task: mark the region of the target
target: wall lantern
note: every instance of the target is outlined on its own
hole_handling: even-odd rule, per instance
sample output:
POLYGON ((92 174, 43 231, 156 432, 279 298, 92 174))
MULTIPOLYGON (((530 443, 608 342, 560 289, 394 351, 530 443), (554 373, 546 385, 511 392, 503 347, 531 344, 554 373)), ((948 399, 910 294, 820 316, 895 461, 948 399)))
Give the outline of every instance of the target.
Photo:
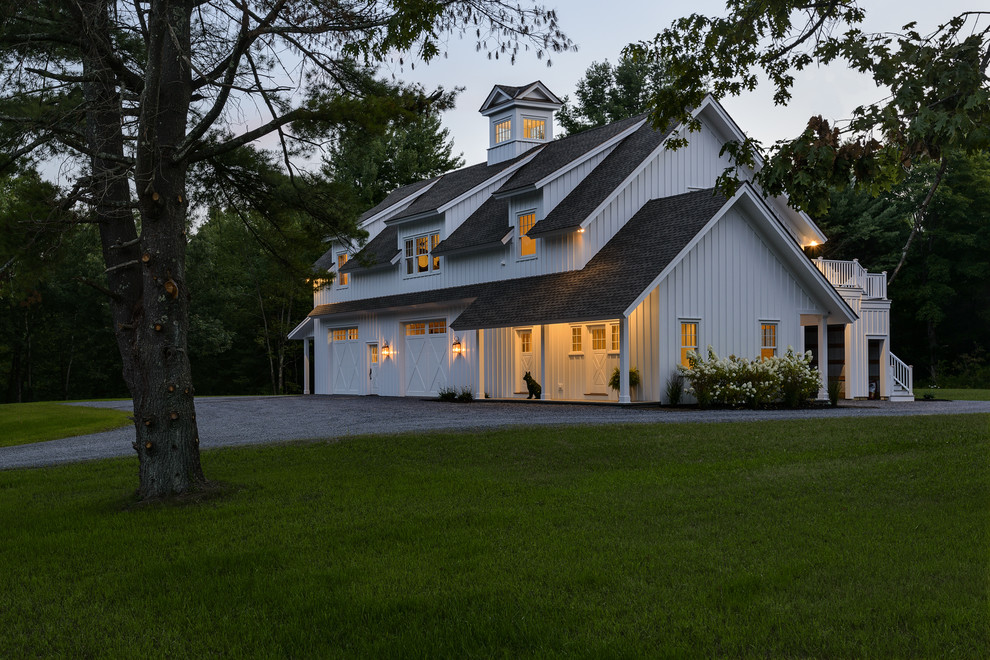
POLYGON ((585 228, 583 227, 579 227, 577 231, 579 233, 585 233, 585 228))
POLYGON ((381 352, 383 358, 389 358, 392 354, 392 350, 388 343, 389 342, 384 342, 382 347, 381 352))
POLYGON ((463 350, 462 345, 459 339, 455 335, 452 346, 452 351, 455 356, 462 354, 463 350))

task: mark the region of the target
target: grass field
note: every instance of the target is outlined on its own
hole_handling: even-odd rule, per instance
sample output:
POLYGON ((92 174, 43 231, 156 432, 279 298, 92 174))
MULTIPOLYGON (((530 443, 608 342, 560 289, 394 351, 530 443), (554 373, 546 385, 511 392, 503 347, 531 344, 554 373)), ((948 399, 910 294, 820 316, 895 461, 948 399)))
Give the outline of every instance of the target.
POLYGON ((922 399, 925 394, 931 394, 937 399, 980 401, 990 401, 990 389, 943 389, 917 388, 915 392, 916 399, 922 399))
POLYGON ((193 504, 133 506, 137 462, 129 459, 0 473, 0 657, 47 656, 165 657, 216 656, 653 656, 982 657, 990 644, 987 549, 990 545, 990 415, 966 416, 575 428, 354 438, 339 442, 228 449, 203 454, 208 476, 230 484, 221 497, 193 504))
POLYGON ((0 405, 0 447, 31 443, 109 430, 130 424, 128 413, 117 410, 71 406, 49 402, 35 403, 7 404, 0 405))

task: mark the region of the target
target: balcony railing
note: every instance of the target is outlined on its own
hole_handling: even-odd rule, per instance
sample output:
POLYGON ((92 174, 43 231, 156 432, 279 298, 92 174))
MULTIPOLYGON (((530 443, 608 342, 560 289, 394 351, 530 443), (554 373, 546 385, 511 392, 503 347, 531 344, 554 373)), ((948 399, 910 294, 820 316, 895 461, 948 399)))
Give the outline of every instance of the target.
POLYGON ((835 288, 857 288, 862 289, 866 298, 886 299, 886 272, 878 274, 871 274, 859 264, 858 260, 847 261, 818 259, 812 260, 815 265, 835 288))

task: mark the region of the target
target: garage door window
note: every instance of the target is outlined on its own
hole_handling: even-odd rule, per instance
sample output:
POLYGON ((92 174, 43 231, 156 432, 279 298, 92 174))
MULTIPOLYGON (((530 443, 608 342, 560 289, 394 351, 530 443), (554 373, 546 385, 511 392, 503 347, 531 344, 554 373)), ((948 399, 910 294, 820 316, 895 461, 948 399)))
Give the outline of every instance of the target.
POLYGON ((337 328, 332 331, 332 341, 358 340, 358 327, 353 327, 351 328, 337 328))

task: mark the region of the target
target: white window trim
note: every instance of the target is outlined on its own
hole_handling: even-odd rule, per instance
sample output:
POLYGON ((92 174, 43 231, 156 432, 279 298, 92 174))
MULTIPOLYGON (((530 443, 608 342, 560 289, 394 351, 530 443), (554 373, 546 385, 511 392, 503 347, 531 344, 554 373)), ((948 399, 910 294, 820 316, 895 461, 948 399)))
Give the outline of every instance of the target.
POLYGON ((522 132, 519 139, 537 142, 541 142, 547 140, 549 122, 545 116, 533 115, 525 115, 521 115, 520 120, 522 124, 522 132), (543 122, 544 128, 544 138, 526 137, 525 132, 525 123, 527 119, 535 121, 539 121, 543 122))
POLYGON ((775 329, 774 338, 776 343, 774 347, 774 356, 780 356, 780 331, 781 323, 779 319, 773 319, 765 318, 763 319, 758 319, 758 324, 759 330, 758 334, 759 344, 758 348, 762 358, 762 352, 764 348, 763 341, 763 325, 774 325, 775 329))
POLYGON ((584 356, 588 338, 586 337, 587 333, 584 325, 571 325, 568 335, 568 356, 584 356), (581 351, 573 351, 573 328, 577 328, 581 330, 581 351))
POLYGON ((493 120, 492 125, 492 143, 495 147, 511 142, 514 138, 515 125, 514 127, 514 118, 512 114, 509 114, 493 120), (509 136, 504 140, 498 142, 498 126, 506 121, 510 122, 509 131, 509 136))
POLYGON ((350 275, 353 273, 339 273, 341 266, 339 263, 339 257, 342 255, 347 255, 347 260, 345 264, 350 261, 352 255, 346 250, 334 251, 334 270, 336 274, 335 281, 337 288, 347 288, 350 284, 350 275), (341 283, 342 277, 347 277, 347 283, 341 283))
POLYGON ((621 328, 619 323, 611 322, 606 325, 607 329, 607 335, 606 339, 607 343, 607 352, 611 355, 619 355, 621 352, 621 328), (614 330, 612 329, 619 329, 619 348, 613 348, 612 342, 612 338, 614 330))
POLYGON ((517 339, 519 343, 520 353, 526 355, 532 355, 535 353, 534 348, 534 335, 532 327, 521 327, 516 329, 517 339), (522 351, 522 347, 521 340, 522 334, 528 332, 530 335, 530 351, 528 352, 522 351))
MULTIPOLYGON (((441 232, 439 229, 403 236, 400 250, 399 261, 403 279, 409 279, 423 277, 428 277, 438 275, 443 271, 443 256, 439 257, 441 265, 434 269, 433 264, 434 255, 432 254, 433 246, 429 244, 431 236, 436 235, 440 236, 441 232), (405 243, 410 240, 413 241, 415 250, 415 242, 420 238, 426 238, 428 243, 429 249, 427 254, 428 258, 429 269, 425 272, 407 273, 406 260, 410 257, 406 257, 405 250, 405 243)), ((414 254, 411 258, 415 260, 418 255, 414 254)), ((438 245, 443 240, 438 238, 438 245)))
POLYGON ((536 259, 538 254, 538 250, 536 241, 540 239, 530 238, 529 240, 533 241, 534 250, 533 254, 524 255, 521 253, 522 249, 522 236, 520 233, 521 217, 528 215, 533 215, 534 219, 533 227, 538 222, 537 217, 537 209, 533 208, 517 212, 515 216, 515 222, 513 231, 516 238, 516 247, 515 252, 517 261, 524 261, 536 259))
POLYGON ((677 364, 681 364, 681 352, 683 348, 682 328, 682 324, 688 323, 692 323, 696 324, 696 346, 694 350, 700 355, 707 357, 702 354, 702 348, 704 345, 702 341, 702 319, 699 317, 679 317, 677 320, 677 364))

